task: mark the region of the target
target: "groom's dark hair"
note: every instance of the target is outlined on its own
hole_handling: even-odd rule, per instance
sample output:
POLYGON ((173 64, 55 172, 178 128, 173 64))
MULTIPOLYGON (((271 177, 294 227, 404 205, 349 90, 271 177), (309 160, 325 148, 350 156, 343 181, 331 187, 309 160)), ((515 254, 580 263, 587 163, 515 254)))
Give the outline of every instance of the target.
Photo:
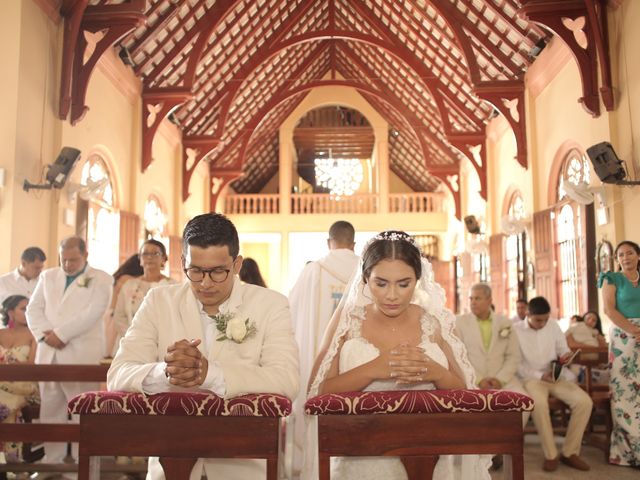
POLYGON ((231 221, 224 215, 217 213, 206 213, 197 216, 190 220, 185 227, 183 233, 183 255, 186 255, 187 249, 189 245, 204 248, 212 246, 227 246, 231 257, 235 259, 238 255, 239 251, 239 240, 237 230, 231 221))

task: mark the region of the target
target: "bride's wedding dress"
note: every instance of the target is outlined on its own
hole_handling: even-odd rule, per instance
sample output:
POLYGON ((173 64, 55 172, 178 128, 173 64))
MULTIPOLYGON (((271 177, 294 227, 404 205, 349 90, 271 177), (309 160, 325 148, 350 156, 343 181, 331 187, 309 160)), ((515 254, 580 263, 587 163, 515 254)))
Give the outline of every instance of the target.
MULTIPOLYGON (((331 478, 338 480, 407 480, 407 474, 399 458, 395 457, 340 457, 332 459, 331 468, 331 478)), ((372 344, 362 337, 357 337, 346 340, 340 352, 339 365, 340 374, 346 372, 370 361, 379 356, 379 350, 372 344)), ((415 390, 431 390, 435 387, 430 383, 425 383, 418 385, 403 385, 399 387, 394 380, 378 380, 371 383, 364 391, 415 390)), ((424 339, 419 346, 435 361, 448 368, 447 358, 438 345, 424 339)), ((446 480, 453 478, 451 474, 451 458, 442 455, 435 468, 433 480, 446 480)))

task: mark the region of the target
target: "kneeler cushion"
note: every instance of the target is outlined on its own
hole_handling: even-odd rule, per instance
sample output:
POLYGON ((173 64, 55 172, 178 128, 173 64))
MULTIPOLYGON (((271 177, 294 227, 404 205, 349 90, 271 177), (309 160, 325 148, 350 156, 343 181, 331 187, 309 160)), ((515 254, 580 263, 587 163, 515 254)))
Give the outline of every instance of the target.
POLYGON ((308 399, 305 405, 305 413, 312 415, 345 415, 435 413, 472 412, 525 411, 533 410, 534 402, 530 397, 516 392, 501 390, 462 390, 421 390, 358 392, 346 392, 338 394, 323 394, 308 399))
POLYGON ((291 411, 291 401, 282 395, 270 394, 251 394, 225 399, 213 394, 204 392, 169 392, 151 395, 129 392, 120 392, 95 391, 82 393, 71 399, 68 405, 69 413, 76 414, 144 415, 201 416, 238 416, 281 417, 288 416, 291 411))

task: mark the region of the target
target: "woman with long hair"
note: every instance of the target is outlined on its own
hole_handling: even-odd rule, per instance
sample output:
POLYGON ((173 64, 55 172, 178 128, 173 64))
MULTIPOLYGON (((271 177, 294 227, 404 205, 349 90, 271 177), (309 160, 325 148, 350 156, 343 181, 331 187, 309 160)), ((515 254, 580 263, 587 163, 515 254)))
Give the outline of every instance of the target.
MULTIPOLYGON (((25 313, 28 301, 27 297, 20 295, 11 295, 4 300, 0 314, 5 328, 0 329, 0 363, 4 364, 27 363, 34 363, 37 344, 28 327, 25 313)), ((26 405, 39 403, 38 384, 34 382, 10 382, 0 381, 0 420, 4 423, 14 423, 20 419, 20 410, 26 405)), ((0 445, 0 452, 4 453, 7 462, 17 462, 21 460, 21 443, 7 442, 0 445)))
POLYGON ((267 286, 261 274, 259 267, 257 263, 253 258, 248 257, 243 259, 242 264, 239 274, 240 280, 245 283, 257 285, 266 288, 267 286))
POLYGON ((602 289, 605 312, 613 324, 610 333, 610 347, 611 371, 610 384, 613 425, 609 458, 609 462, 614 464, 640 467, 640 391, 640 382, 638 378, 638 366, 640 362, 640 245, 631 241, 621 241, 616 248, 614 254, 619 266, 619 272, 607 272, 600 275, 598 286, 602 289))
MULTIPOLYGON (((310 396, 326 393, 354 391, 415 390, 475 388, 474 370, 468 360, 464 345, 454 333, 455 317, 445 306, 444 290, 433 281, 433 272, 430 263, 421 257, 420 250, 408 234, 398 231, 385 231, 378 235, 366 246, 356 274, 348 286, 344 296, 325 333, 325 341, 311 375, 310 396)), ((334 458, 331 477, 340 480, 357 480, 368 478, 402 480, 408 476, 399 458, 393 457, 375 458, 349 458, 334 458)), ((467 455, 456 458, 442 455, 434 470, 434 479, 461 480, 466 478, 489 479, 490 456, 467 455)))

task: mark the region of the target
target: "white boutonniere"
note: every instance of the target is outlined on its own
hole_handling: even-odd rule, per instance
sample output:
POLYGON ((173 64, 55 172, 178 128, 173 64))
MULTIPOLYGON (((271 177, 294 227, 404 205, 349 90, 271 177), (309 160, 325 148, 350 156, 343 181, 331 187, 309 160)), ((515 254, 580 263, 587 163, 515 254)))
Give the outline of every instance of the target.
POLYGON ((509 337, 511 332, 511 326, 505 326, 499 330, 499 337, 505 339, 509 337))
POLYGON ((89 277, 84 274, 77 278, 76 282, 79 288, 88 288, 93 277, 89 277))
POLYGON ((236 316, 234 313, 219 313, 210 317, 216 323, 216 327, 220 334, 217 339, 217 341, 231 340, 237 343, 241 343, 248 338, 255 334, 257 330, 254 323, 247 317, 236 316))

